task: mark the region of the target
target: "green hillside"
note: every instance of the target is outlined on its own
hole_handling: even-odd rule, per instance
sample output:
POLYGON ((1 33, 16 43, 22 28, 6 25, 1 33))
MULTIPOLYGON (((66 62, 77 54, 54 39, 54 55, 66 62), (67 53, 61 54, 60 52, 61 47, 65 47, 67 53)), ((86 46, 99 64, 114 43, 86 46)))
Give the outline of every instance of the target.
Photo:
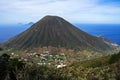
POLYGON ((17 58, 10 58, 10 56, 6 54, 4 54, 1 56, 0 57, 0 72, 1 80, 120 80, 120 51, 119 53, 110 55, 108 56, 101 57, 89 60, 86 60, 72 63, 69 65, 64 67, 58 68, 52 67, 54 66, 44 65, 36 65, 35 63, 31 64, 27 63, 23 61, 21 61, 17 58))

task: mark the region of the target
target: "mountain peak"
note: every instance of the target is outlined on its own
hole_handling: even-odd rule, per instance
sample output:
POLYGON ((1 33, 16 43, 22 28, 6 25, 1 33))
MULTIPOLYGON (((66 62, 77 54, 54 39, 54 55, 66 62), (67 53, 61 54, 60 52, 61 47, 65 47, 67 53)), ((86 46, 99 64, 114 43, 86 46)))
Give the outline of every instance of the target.
POLYGON ((61 18, 59 16, 51 15, 47 15, 42 18, 61 18))
POLYGON ((54 16, 48 15, 44 17, 39 21, 43 21, 47 22, 50 21, 48 22, 52 21, 55 21, 62 20, 64 19, 58 16, 54 16))

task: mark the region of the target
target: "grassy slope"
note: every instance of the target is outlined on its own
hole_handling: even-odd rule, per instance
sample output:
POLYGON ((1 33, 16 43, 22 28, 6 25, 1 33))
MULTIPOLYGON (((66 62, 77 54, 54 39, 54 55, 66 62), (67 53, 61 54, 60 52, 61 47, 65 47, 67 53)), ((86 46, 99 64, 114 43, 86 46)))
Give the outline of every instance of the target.
MULTIPOLYGON (((90 60, 83 61, 71 64, 72 65, 59 69, 57 69, 54 74, 56 74, 53 76, 57 79, 55 80, 64 80, 62 79, 69 80, 120 80, 120 56, 119 56, 117 55, 115 58, 114 55, 110 56, 107 56, 94 59, 90 60), (111 61, 111 57, 112 59, 112 64, 111 61)), ((120 52, 119 54, 120 55, 120 52)))

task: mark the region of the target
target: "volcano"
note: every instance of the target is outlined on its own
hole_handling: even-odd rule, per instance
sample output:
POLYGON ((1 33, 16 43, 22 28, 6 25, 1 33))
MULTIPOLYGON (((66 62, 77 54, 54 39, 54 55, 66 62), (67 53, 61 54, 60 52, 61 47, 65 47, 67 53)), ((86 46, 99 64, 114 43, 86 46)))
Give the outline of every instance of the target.
POLYGON ((79 29, 64 19, 60 17, 56 16, 46 16, 44 17, 40 20, 31 26, 30 28, 18 35, 3 43, 2 46, 7 48, 24 49, 34 48, 48 46, 58 47, 73 48, 77 47, 81 49, 86 49, 103 50, 110 50, 111 48, 111 46, 107 44, 103 41, 97 37, 91 35, 79 29))

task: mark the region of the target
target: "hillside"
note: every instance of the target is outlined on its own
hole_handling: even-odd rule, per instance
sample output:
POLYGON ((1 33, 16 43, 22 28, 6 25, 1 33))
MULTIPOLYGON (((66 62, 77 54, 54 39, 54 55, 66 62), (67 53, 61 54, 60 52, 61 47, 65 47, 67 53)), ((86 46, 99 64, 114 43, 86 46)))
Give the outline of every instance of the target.
POLYGON ((7 48, 22 49, 32 48, 48 46, 58 47, 73 48, 78 48, 82 50, 84 49, 88 49, 105 51, 113 49, 111 46, 111 45, 106 44, 106 43, 97 37, 91 35, 81 30, 74 26, 70 23, 62 18, 57 16, 46 16, 44 17, 36 23, 31 26, 30 28, 18 35, 14 37, 2 44, 2 46, 7 48))

